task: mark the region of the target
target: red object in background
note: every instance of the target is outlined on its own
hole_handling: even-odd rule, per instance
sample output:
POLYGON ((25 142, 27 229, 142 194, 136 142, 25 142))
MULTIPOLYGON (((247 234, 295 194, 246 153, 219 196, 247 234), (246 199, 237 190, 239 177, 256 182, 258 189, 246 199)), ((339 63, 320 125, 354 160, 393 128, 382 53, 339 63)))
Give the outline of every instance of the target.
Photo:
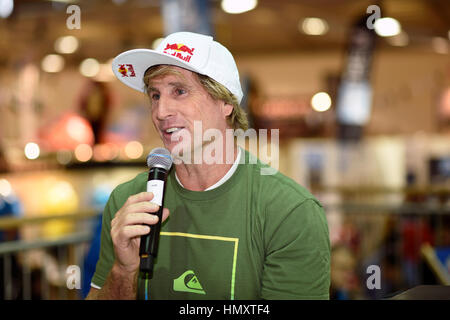
POLYGON ((94 145, 94 136, 92 127, 88 120, 73 112, 68 112, 52 123, 41 128, 39 135, 41 142, 40 142, 46 150, 50 151, 63 150, 73 150, 80 144, 94 145))
POLYGON ((410 261, 418 261, 420 254, 420 249, 422 244, 429 243, 432 247, 434 244, 434 237, 433 232, 431 228, 427 222, 422 220, 409 220, 404 222, 402 230, 403 246, 403 254, 404 258, 410 261))

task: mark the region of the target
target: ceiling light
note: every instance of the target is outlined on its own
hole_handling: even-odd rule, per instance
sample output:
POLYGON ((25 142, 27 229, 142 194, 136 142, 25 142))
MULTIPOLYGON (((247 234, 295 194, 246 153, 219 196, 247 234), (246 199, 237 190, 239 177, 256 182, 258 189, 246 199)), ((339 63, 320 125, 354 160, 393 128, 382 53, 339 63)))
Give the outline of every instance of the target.
POLYGON ((27 159, 33 160, 38 158, 40 153, 40 149, 38 145, 36 143, 30 142, 31 143, 27 143, 24 149, 24 152, 27 159))
POLYGON ((226 13, 235 14, 243 13, 249 11, 253 9, 257 6, 258 2, 257 0, 222 0, 221 5, 222 10, 226 12, 226 13))
POLYGON ((332 101, 331 100, 330 96, 325 92, 319 92, 314 95, 311 100, 311 105, 314 110, 318 112, 323 112, 328 110, 331 106, 332 101))
POLYGON ((83 60, 79 68, 81 74, 87 77, 93 77, 97 75, 100 69, 100 65, 98 61, 97 60, 92 58, 88 58, 88 59, 83 60))
POLYGON ((401 25, 396 19, 388 17, 385 18, 381 18, 376 20, 374 26, 376 32, 379 36, 386 37, 395 36, 401 33, 401 25))
POLYGON ((8 18, 11 14, 13 10, 14 6, 14 1, 12 0, 0 0, 0 18, 8 18))
POLYGON ((325 20, 318 18, 312 17, 308 17, 310 18, 306 18, 300 23, 299 24, 299 28, 301 32, 302 30, 305 34, 312 35, 322 35, 328 32, 329 27, 327 22, 325 20))
POLYGON ((54 49, 59 53, 66 54, 70 54, 76 51, 78 47, 79 43, 77 38, 73 36, 65 36, 58 38, 55 42, 54 49))
POLYGON ((55 54, 50 54, 46 56, 45 56, 41 62, 41 66, 42 70, 46 72, 53 73, 60 72, 64 67, 64 60, 62 56, 55 54))

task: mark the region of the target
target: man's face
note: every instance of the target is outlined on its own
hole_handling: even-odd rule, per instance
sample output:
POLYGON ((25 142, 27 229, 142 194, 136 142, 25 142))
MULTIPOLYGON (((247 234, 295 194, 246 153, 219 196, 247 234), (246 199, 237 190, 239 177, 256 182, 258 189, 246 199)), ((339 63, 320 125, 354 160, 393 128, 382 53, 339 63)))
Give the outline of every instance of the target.
MULTIPOLYGON (((152 121, 160 136, 166 148, 171 152, 178 143, 182 143, 181 149, 185 150, 189 147, 191 151, 204 145, 203 140, 203 132, 211 128, 218 129, 224 134, 227 127, 226 117, 231 113, 233 107, 219 100, 214 100, 203 87, 194 73, 185 69, 173 66, 172 68, 180 73, 181 76, 170 74, 151 79, 148 88, 148 92, 151 102, 151 109, 152 121), (196 131, 195 134, 202 136, 194 138, 194 121, 201 121, 202 128, 201 132, 196 131), (190 141, 185 138, 190 136, 190 141)), ((180 151, 180 144, 176 147, 180 151)))

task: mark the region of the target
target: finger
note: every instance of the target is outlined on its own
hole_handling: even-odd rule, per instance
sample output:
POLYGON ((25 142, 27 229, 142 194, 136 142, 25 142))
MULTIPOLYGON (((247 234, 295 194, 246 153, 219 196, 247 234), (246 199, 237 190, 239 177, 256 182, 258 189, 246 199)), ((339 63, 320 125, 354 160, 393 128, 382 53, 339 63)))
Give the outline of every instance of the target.
POLYGON ((119 236, 122 241, 126 241, 149 233, 151 228, 149 226, 145 225, 129 225, 131 226, 126 226, 122 228, 120 233, 119 236))
POLYGON ((129 213, 142 212, 146 212, 151 213, 156 212, 159 210, 159 206, 157 204, 147 201, 143 202, 133 203, 126 208, 126 212, 129 213))
MULTIPOLYGON (((129 203, 127 199, 127 201, 124 205, 116 214, 113 220, 112 221, 112 225, 114 224, 121 223, 121 220, 125 218, 129 213, 146 212, 150 213, 159 211, 159 206, 147 200, 142 202, 133 203, 129 203)), ((130 200, 133 201, 135 200, 130 200)))
POLYGON ((154 195, 152 192, 143 192, 133 195, 130 196, 125 203, 127 206, 134 203, 140 202, 149 201, 153 199, 154 195))
POLYGON ((158 221, 158 217, 157 215, 151 214, 144 212, 137 212, 135 213, 130 213, 125 217, 123 219, 122 224, 125 225, 135 225, 142 224, 153 225, 157 223, 158 221))

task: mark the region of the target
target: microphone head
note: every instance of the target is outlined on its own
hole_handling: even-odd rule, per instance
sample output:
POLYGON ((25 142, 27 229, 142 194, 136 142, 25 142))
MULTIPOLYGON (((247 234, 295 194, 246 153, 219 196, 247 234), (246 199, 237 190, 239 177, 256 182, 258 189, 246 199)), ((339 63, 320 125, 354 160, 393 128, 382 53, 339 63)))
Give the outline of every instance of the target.
POLYGON ((149 168, 155 167, 159 167, 164 169, 168 171, 171 167, 173 162, 173 160, 170 153, 167 149, 163 148, 156 148, 152 150, 151 150, 147 157, 147 164, 149 168))

